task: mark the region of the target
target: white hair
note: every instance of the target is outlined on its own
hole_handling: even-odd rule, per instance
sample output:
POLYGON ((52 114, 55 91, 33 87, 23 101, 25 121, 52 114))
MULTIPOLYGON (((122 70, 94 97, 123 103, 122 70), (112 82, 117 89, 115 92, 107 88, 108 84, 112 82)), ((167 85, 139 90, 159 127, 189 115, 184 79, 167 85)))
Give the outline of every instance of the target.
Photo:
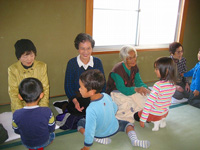
POLYGON ((129 58, 129 53, 130 51, 134 51, 134 52, 137 58, 137 52, 135 48, 133 46, 129 45, 124 45, 121 49, 119 54, 121 59, 122 59, 125 63, 128 56, 129 58))

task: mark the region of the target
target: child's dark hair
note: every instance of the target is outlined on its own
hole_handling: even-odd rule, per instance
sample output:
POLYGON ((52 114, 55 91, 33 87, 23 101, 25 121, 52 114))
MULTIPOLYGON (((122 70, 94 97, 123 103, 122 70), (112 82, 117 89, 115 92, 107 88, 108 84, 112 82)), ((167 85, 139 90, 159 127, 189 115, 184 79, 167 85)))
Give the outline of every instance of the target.
POLYGON ((84 33, 81 33, 77 35, 74 41, 75 48, 78 50, 79 48, 79 44, 82 42, 89 41, 91 44, 92 48, 94 48, 95 42, 92 37, 88 34, 84 33))
POLYGON ((27 103, 31 103, 37 101, 40 95, 43 91, 43 87, 41 82, 38 79, 34 78, 26 78, 22 80, 19 86, 19 93, 24 101, 27 103))
POLYGON ((18 40, 15 44, 14 46, 15 48, 15 54, 18 60, 26 51, 26 53, 27 55, 31 53, 32 51, 35 55, 36 56, 37 51, 35 46, 31 40, 27 39, 20 39, 22 40, 18 40))
POLYGON ((160 73, 160 80, 163 80, 171 82, 173 84, 177 83, 176 82, 176 77, 177 69, 175 64, 173 60, 171 59, 173 58, 167 57, 161 57, 157 59, 154 63, 154 68, 158 69, 160 73))
POLYGON ((180 43, 176 42, 174 42, 169 45, 169 50, 170 54, 175 54, 177 48, 179 48, 181 46, 183 50, 183 47, 180 43))
POLYGON ((97 69, 90 69, 92 70, 88 70, 82 73, 80 77, 80 79, 83 83, 85 87, 88 91, 92 90, 96 90, 96 93, 100 93, 101 92, 103 88, 105 83, 105 79, 103 73, 97 69))

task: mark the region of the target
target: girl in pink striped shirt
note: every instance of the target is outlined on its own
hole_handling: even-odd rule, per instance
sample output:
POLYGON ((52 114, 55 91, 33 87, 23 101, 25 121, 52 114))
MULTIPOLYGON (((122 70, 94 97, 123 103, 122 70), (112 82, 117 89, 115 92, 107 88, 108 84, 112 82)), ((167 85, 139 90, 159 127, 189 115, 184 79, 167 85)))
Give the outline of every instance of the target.
POLYGON ((170 57, 162 57, 158 59, 154 62, 154 66, 156 75, 160 80, 155 83, 149 96, 145 104, 144 109, 134 114, 134 118, 136 121, 140 121, 140 126, 144 128, 144 123, 147 122, 153 122, 154 124, 152 131, 158 131, 160 126, 160 128, 164 128, 166 126, 166 122, 165 119, 168 114, 169 110, 169 106, 171 105, 171 99, 176 89, 174 84, 176 81, 176 69, 175 65, 173 61, 170 57))

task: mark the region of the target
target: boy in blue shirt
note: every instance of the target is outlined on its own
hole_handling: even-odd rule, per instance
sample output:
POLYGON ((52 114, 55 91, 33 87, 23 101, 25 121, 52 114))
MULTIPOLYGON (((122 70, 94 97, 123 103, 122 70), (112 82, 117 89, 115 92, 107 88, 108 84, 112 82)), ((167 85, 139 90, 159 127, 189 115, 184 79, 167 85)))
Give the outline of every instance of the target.
POLYGON ((184 73, 184 77, 191 77, 192 75, 192 81, 190 87, 191 90, 190 95, 188 101, 189 104, 195 107, 200 108, 200 48, 199 51, 197 55, 197 57, 199 62, 195 65, 195 67, 191 69, 191 70, 186 73, 184 73))
POLYGON ((24 78, 26 79, 22 80, 19 86, 19 95, 18 95, 20 100, 24 100, 26 102, 26 106, 22 108, 15 111, 13 115, 13 120, 12 125, 14 130, 16 134, 20 134, 23 145, 27 147, 30 150, 34 149, 41 150, 45 147, 52 142, 55 137, 54 131, 55 129, 55 120, 52 112, 49 107, 39 107, 38 103, 43 96, 44 96, 42 83, 37 79, 35 78, 24 78))
POLYGON ((115 134, 119 131, 122 131, 127 133, 130 139, 133 146, 137 146, 145 148, 147 148, 151 145, 149 141, 144 141, 138 140, 136 134, 134 130, 134 126, 133 124, 126 121, 118 120, 116 119, 115 115, 117 111, 117 105, 114 103, 109 95, 105 93, 100 93, 104 85, 105 81, 104 76, 99 70, 95 69, 91 70, 88 70, 81 74, 79 82, 80 86, 79 90, 81 94, 84 98, 90 97, 91 101, 89 105, 86 110, 86 119, 82 119, 78 122, 78 126, 77 130, 84 135, 85 135, 84 146, 81 150, 89 150, 91 145, 93 144, 93 141, 104 144, 108 144, 112 141, 109 137, 115 134))

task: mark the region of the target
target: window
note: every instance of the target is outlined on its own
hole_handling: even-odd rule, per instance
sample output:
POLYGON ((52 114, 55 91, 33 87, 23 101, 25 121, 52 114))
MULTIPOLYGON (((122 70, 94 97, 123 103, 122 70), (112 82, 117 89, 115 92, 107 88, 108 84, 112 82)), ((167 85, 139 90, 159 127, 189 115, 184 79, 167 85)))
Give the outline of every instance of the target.
POLYGON ((176 41, 180 41, 183 21, 183 12, 184 8, 185 0, 86 0, 86 32, 92 35, 95 41, 95 47, 94 51, 109 51, 116 50, 120 47, 125 44, 130 44, 137 47, 139 49, 146 48, 144 49, 153 48, 168 48, 169 43, 176 41))

